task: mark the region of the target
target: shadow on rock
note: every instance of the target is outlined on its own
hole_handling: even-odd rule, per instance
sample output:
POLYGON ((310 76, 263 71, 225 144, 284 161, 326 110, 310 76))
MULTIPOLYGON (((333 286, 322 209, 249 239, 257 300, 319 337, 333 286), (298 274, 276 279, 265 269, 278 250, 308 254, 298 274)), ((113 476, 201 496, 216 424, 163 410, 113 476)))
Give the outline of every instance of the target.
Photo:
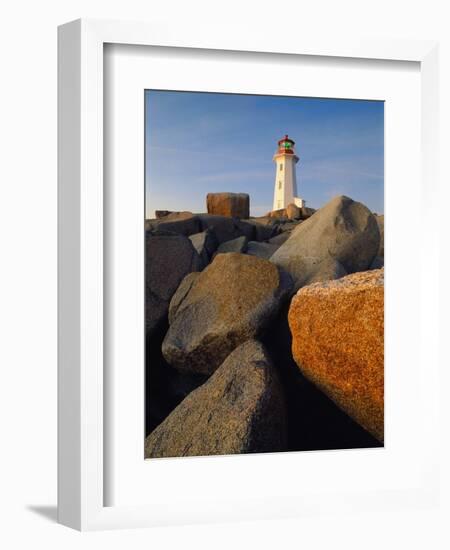
POLYGON ((146 341, 145 389, 145 432, 147 437, 178 405, 189 393, 204 383, 207 377, 199 375, 180 373, 168 364, 164 359, 161 352, 162 342, 169 327, 166 319, 153 334, 146 341))

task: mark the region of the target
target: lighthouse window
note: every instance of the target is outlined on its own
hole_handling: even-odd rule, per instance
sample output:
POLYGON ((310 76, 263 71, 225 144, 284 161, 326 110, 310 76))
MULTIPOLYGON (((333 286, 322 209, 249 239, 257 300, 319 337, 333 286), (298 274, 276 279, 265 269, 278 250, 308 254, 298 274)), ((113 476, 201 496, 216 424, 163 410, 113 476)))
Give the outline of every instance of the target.
POLYGON ((282 181, 280 180, 278 183, 278 188, 281 189, 282 185, 282 181))
POLYGON ((284 170, 283 169, 283 164, 280 164, 280 171, 284 170))

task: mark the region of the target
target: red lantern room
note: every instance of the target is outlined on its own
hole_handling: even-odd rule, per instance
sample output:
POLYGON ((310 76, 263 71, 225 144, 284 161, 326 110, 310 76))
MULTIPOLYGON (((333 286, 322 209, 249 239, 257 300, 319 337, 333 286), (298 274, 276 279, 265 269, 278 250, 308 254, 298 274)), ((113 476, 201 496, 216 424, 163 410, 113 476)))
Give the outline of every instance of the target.
POLYGON ((294 149, 295 142, 291 139, 289 138, 287 134, 282 139, 278 141, 278 149, 277 154, 295 154, 294 149))

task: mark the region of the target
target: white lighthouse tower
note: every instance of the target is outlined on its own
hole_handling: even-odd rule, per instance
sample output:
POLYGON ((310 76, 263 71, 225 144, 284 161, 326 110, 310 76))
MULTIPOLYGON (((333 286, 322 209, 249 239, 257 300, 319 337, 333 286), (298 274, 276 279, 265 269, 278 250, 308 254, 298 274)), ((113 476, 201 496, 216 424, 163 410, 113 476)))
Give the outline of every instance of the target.
POLYGON ((304 206, 306 202, 297 196, 296 165, 300 158, 295 154, 294 148, 295 142, 286 135, 282 139, 278 141, 278 148, 273 158, 276 164, 276 170, 274 191, 273 210, 277 210, 285 208, 292 203, 296 204, 300 208, 304 206))

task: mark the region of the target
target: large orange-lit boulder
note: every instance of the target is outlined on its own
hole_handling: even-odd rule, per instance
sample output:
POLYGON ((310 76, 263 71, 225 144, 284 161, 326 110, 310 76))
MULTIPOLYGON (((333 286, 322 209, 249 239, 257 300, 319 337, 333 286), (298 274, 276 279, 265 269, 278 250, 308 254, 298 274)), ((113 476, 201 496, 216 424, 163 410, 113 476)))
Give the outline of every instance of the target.
POLYGON ((311 284, 300 289, 294 297, 289 310, 289 324, 293 339, 292 350, 294 358, 302 373, 352 418, 382 443, 384 439, 384 269, 356 273, 336 280, 311 284))

